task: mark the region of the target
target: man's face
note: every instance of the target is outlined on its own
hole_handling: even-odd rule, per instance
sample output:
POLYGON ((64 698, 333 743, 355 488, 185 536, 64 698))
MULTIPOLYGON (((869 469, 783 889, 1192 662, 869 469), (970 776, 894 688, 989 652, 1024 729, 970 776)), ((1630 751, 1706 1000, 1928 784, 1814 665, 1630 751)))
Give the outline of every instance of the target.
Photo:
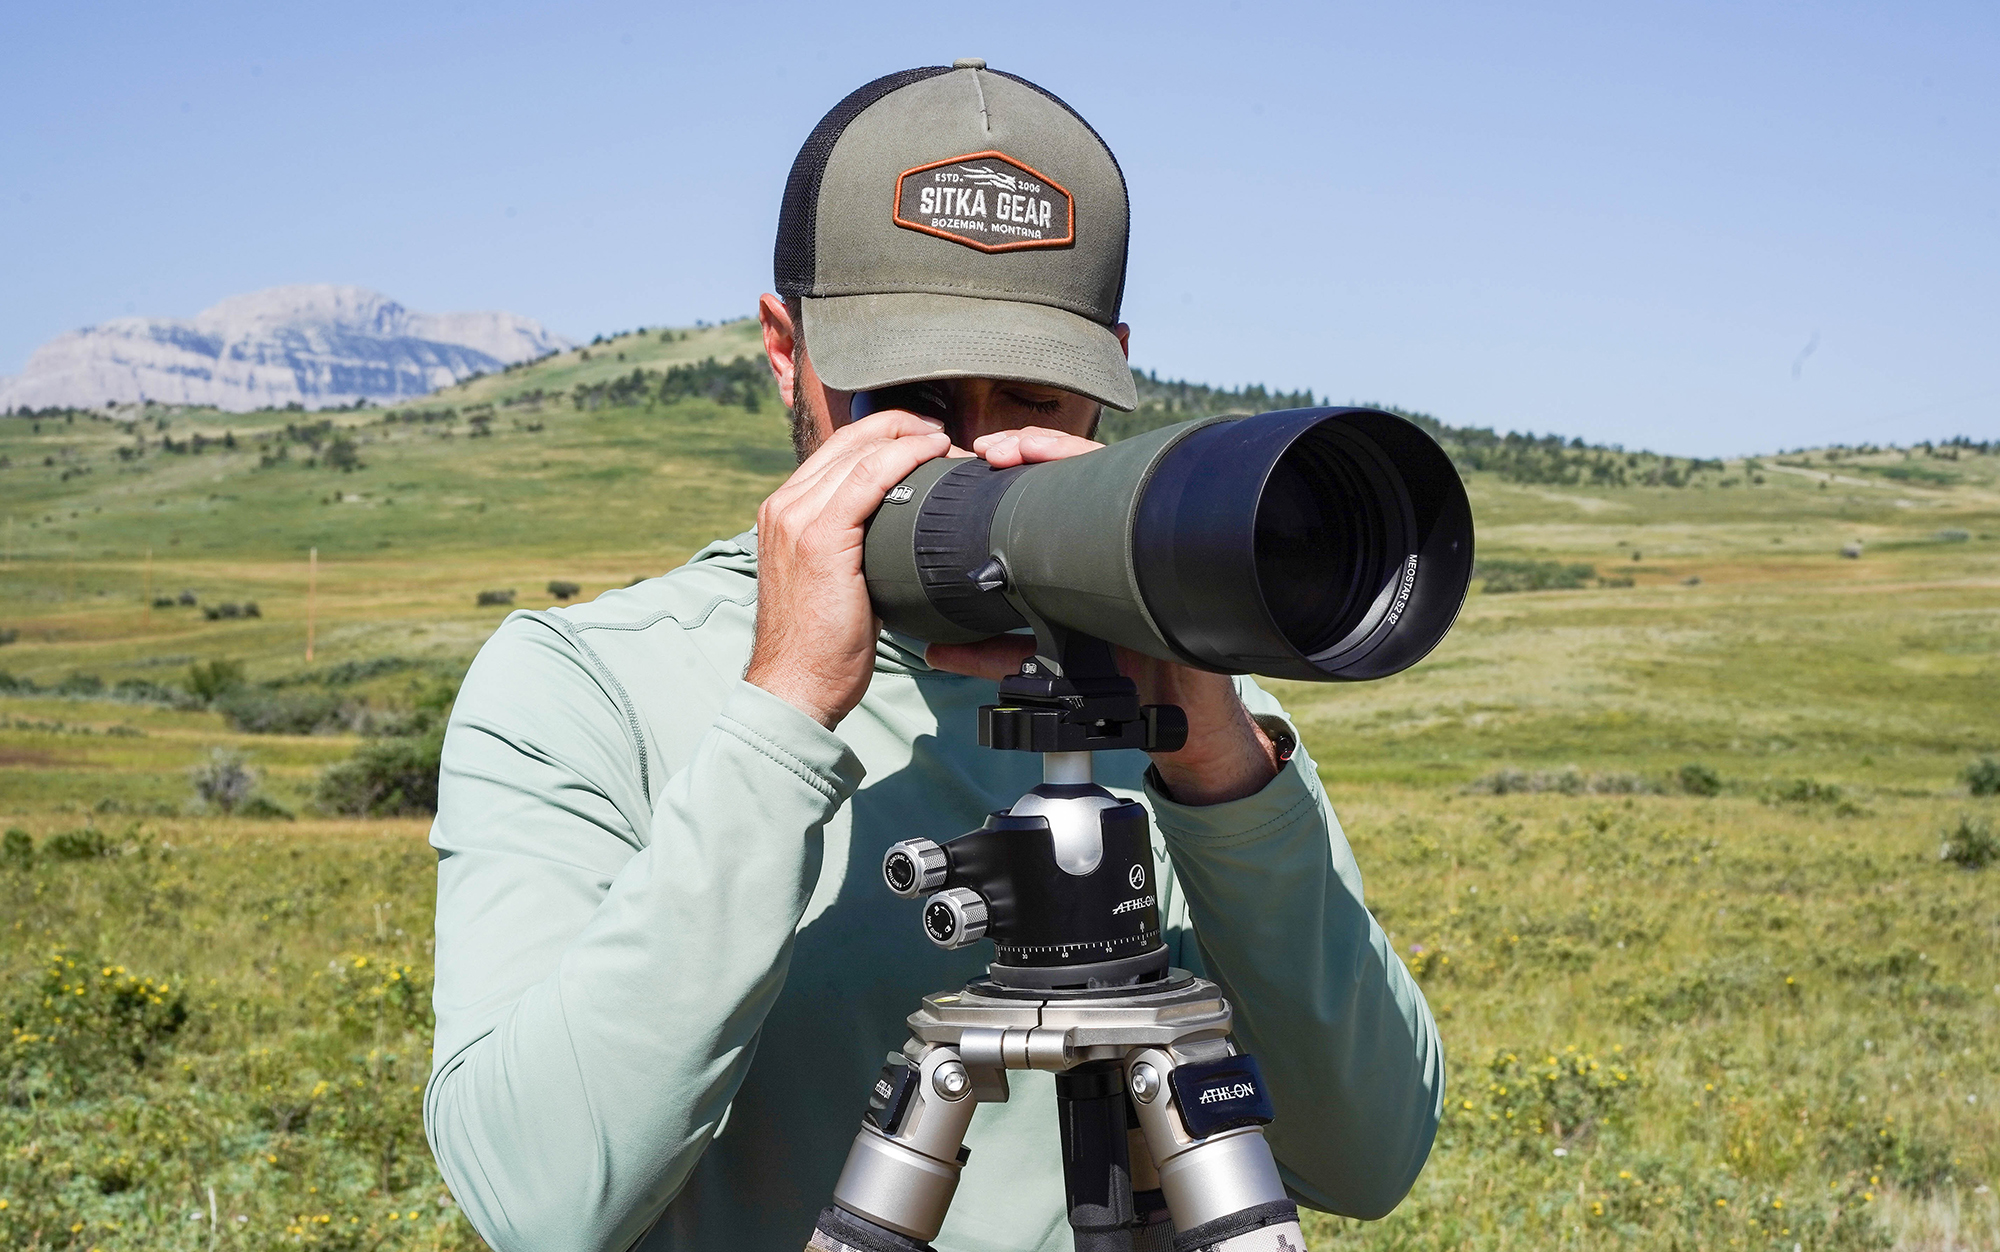
MULTIPOLYGON (((1090 438, 1103 408, 1096 400, 1048 386, 1005 380, 969 378, 943 381, 953 396, 953 413, 945 422, 954 447, 967 450, 983 435, 1034 426, 1090 438)), ((791 398, 794 415, 794 444, 801 463, 837 429, 849 421, 853 393, 828 387, 816 376, 808 353, 797 354, 789 316, 779 298, 767 294, 759 304, 765 342, 782 399, 791 398)), ((1128 337, 1128 328, 1122 323, 1115 328, 1122 345, 1128 337)))

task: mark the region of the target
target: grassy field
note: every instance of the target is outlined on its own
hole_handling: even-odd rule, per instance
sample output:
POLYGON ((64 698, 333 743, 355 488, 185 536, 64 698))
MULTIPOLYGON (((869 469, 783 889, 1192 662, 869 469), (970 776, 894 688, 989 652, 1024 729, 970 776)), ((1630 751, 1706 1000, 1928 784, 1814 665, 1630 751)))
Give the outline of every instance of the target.
MULTIPOLYGON (((1338 803, 1380 916, 1433 998, 1451 1059, 1450 1117, 1411 1200, 1379 1224, 1312 1219, 1315 1248, 2000 1248, 2000 866, 1969 870, 1939 855, 2000 826, 2000 797, 1969 795, 1965 771, 2000 748, 2000 457, 1886 451, 1731 461, 1677 487, 1564 487, 1471 475, 1483 559, 1592 567, 1565 590, 1477 595, 1435 656, 1397 679, 1353 687, 1282 686, 1338 803)), ((480 591, 515 589, 519 605, 546 604, 551 579, 578 583, 582 598, 674 566, 708 539, 741 529, 792 462, 780 410, 712 402, 579 408, 573 389, 750 350, 755 323, 623 336, 393 411, 239 414, 136 409, 72 420, 0 418, 0 666, 0 827, 0 1008, 9 1029, 0 1117, 0 1246, 39 1249, 474 1248, 427 1159, 415 1096, 426 1070, 432 875, 421 819, 331 819, 313 811, 315 778, 363 741, 340 726, 394 718, 462 666, 507 608, 475 604, 480 591), (342 711, 316 734, 246 734, 197 701, 162 696, 210 661, 241 662, 251 691, 312 694, 342 711), (275 817, 202 814, 189 780, 219 750, 241 754, 275 817), (308 550, 318 548, 314 658, 306 660, 308 550), (257 617, 206 615, 254 601, 257 617)))

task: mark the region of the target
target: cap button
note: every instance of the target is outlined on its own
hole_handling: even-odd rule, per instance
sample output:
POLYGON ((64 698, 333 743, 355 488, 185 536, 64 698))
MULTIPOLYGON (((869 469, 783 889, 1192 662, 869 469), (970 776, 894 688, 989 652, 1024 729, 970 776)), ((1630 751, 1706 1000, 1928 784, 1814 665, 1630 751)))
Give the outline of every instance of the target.
POLYGON ((953 69, 963 69, 982 70, 987 68, 987 63, 983 58, 970 57, 956 59, 952 64, 953 69))

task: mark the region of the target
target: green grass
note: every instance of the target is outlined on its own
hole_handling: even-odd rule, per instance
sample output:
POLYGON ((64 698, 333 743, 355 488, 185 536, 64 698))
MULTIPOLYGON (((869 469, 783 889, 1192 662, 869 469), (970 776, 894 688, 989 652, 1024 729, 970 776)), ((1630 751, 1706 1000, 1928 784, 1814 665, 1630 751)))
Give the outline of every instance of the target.
MULTIPOLYGON (((1687 488, 1550 487, 1471 475, 1481 557, 1504 571, 1593 566, 1575 589, 1473 595, 1452 634, 1419 668, 1375 685, 1277 685, 1302 726, 1367 875, 1371 901, 1438 1011, 1451 1065, 1450 1118, 1411 1200, 1379 1224, 1310 1219, 1315 1248, 1964 1248, 2000 1246, 2000 876, 1939 857, 2000 823, 2000 796, 1968 794, 1967 769, 2000 745, 2000 456, 1910 457, 1894 451, 1802 454, 1702 471, 1687 488), (1483 794, 1500 771, 1592 780, 1638 794, 1483 794), (1688 764, 1714 772, 1719 795, 1684 794, 1688 764)), ((425 1155, 414 1092, 425 1071, 432 863, 420 820, 327 820, 309 808, 316 776, 360 744, 355 735, 240 735, 218 711, 43 694, 0 697, 0 825, 24 836, 0 847, 0 1010, 10 1018, 0 1145, 0 1246, 44 1248, 472 1248, 425 1155), (191 814, 189 772, 219 747, 241 751, 293 822, 191 814)), ((580 582, 584 598, 674 566, 708 540, 740 530, 792 462, 782 414, 706 404, 578 411, 572 387, 754 348, 752 321, 665 340, 653 330, 475 381, 419 405, 460 420, 384 424, 381 411, 326 414, 357 439, 362 469, 263 463, 292 414, 122 410, 116 420, 0 421, 1 669, 49 688, 73 673, 185 686, 190 664, 239 660, 259 691, 328 693, 388 717, 458 670, 508 610, 474 605, 481 589, 516 588, 521 606, 543 605, 550 579, 580 582), (147 607, 150 591, 260 604, 260 618, 207 621, 197 609, 147 607), (313 660, 305 659, 308 548, 320 549, 313 660), (164 453, 197 432, 237 448, 164 453), (470 437, 470 414, 491 405, 491 437, 470 437)))

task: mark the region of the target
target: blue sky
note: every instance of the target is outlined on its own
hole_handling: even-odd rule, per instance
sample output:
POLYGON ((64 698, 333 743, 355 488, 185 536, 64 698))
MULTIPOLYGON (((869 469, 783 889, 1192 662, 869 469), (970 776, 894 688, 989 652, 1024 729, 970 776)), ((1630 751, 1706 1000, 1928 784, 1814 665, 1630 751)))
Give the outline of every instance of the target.
POLYGON ((502 307, 572 335, 740 315, 768 285, 776 205, 792 155, 823 110, 880 72, 974 54, 1044 84, 1088 116, 1122 159, 1135 205, 1127 317, 1137 365, 1205 382, 1266 384, 1422 408, 1455 423, 1573 434, 1687 455, 1718 455, 1822 442, 2000 436, 2000 7, 1989 4, 1381 5, 852 5, 380 4, 30 5, 11 11, 0 69, 0 373, 16 372, 49 336, 124 313, 186 316, 227 295, 290 282, 360 283, 427 311, 502 307))

